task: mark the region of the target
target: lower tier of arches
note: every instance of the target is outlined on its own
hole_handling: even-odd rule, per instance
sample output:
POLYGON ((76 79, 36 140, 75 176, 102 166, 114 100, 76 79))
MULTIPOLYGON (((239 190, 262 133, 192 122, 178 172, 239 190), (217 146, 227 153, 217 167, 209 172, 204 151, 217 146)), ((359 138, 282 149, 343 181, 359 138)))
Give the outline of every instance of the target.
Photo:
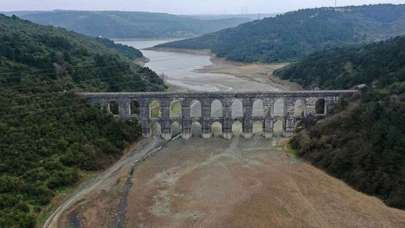
POLYGON ((283 136, 288 137, 292 135, 299 123, 301 119, 295 118, 276 118, 276 119, 256 121, 248 121, 246 122, 237 120, 228 122, 215 120, 210 121, 206 121, 202 123, 199 121, 192 121, 192 120, 183 122, 175 121, 170 121, 170 123, 166 123, 161 121, 154 121, 143 124, 142 128, 144 137, 161 136, 165 139, 168 140, 176 136, 181 135, 184 139, 188 139, 192 137, 201 137, 205 138, 218 137, 223 137, 229 139, 233 137, 237 137, 242 136, 246 138, 249 138, 255 135, 259 135, 268 138, 275 136, 281 137, 283 136))

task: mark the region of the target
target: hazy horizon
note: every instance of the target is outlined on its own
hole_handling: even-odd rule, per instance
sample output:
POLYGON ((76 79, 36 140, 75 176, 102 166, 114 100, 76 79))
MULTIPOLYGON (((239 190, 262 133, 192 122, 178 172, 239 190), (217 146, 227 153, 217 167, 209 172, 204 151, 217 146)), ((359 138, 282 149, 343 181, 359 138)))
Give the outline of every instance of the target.
MULTIPOLYGON (((282 2, 267 0, 206 0, 203 2, 195 0, 172 0, 169 2, 166 0, 148 0, 148 2, 137 3, 130 0, 114 0, 116 1, 105 0, 43 0, 42 3, 34 2, 27 2, 27 0, 7 0, 0 2, 0 11, 38 11, 61 10, 74 10, 93 11, 100 10, 123 11, 161 12, 159 13, 208 15, 213 14, 256 14, 279 13, 305 8, 326 7, 335 6, 335 0, 285 0, 282 2)), ((396 4, 405 4, 405 0, 336 0, 337 6, 359 5, 370 4, 385 4, 389 3, 396 4)))

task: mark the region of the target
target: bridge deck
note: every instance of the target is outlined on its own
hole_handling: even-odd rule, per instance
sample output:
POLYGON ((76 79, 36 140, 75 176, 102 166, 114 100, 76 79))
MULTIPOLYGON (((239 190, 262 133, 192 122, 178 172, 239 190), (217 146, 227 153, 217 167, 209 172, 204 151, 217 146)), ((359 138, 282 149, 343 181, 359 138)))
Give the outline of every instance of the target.
POLYGON ((141 97, 145 98, 149 97, 158 98, 167 98, 180 97, 184 98, 189 97, 239 97, 285 97, 314 97, 333 96, 350 95, 358 93, 358 90, 304 90, 300 91, 256 91, 238 92, 234 91, 230 92, 81 92, 77 94, 84 97, 111 98, 119 98, 123 97, 130 98, 134 98, 141 97))

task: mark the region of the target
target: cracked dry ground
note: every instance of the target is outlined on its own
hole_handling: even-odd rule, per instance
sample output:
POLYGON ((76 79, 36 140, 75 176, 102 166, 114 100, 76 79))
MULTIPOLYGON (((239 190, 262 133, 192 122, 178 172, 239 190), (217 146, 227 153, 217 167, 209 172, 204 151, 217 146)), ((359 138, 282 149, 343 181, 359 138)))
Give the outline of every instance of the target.
MULTIPOLYGON (((285 151, 285 141, 267 141, 261 138, 250 140, 235 138, 231 141, 220 139, 192 139, 188 141, 181 140, 173 142, 156 154, 136 167, 132 180, 133 184, 128 196, 128 205, 125 221, 125 227, 221 227, 334 227, 405 227, 405 211, 388 208, 379 200, 353 190, 345 184, 308 164, 289 156, 285 151)), ((117 204, 114 200, 109 201, 117 192, 104 192, 82 207, 80 216, 84 227, 110 227, 111 221, 106 211, 113 211, 117 204)))

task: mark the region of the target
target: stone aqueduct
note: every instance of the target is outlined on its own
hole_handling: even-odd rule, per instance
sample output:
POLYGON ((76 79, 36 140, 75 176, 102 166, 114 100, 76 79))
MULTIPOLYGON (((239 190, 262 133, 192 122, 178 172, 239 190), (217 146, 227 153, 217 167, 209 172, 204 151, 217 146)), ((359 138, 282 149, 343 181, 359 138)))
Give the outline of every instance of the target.
POLYGON ((212 136, 212 123, 220 123, 223 138, 231 139, 233 135, 232 125, 237 121, 242 123, 243 136, 249 139, 253 134, 253 123, 259 122, 262 127, 261 133, 266 137, 273 137, 275 122, 281 123, 283 137, 292 135, 299 121, 304 117, 310 115, 327 115, 330 108, 337 104, 340 97, 351 96, 358 92, 354 90, 329 90, 327 91, 304 91, 282 92, 177 92, 173 93, 167 92, 121 93, 79 93, 79 95, 87 99, 90 103, 101 106, 124 120, 138 118, 141 124, 143 135, 149 138, 152 134, 152 128, 153 124, 159 124, 161 129, 160 134, 165 139, 170 139, 172 135, 172 123, 178 123, 181 127, 182 138, 189 139, 192 135, 192 126, 196 121, 201 127, 202 138, 208 138, 212 136), (172 105, 176 102, 182 107, 179 115, 175 116, 171 114, 172 105), (239 102, 242 110, 240 115, 236 115, 234 108, 239 102), (199 115, 192 115, 192 108, 200 109, 199 115), (154 117, 152 109, 158 112, 154 117), (159 104, 152 107, 152 103, 159 104), (112 106, 116 106, 115 113, 112 106), (213 109, 217 109, 215 114, 213 109))

